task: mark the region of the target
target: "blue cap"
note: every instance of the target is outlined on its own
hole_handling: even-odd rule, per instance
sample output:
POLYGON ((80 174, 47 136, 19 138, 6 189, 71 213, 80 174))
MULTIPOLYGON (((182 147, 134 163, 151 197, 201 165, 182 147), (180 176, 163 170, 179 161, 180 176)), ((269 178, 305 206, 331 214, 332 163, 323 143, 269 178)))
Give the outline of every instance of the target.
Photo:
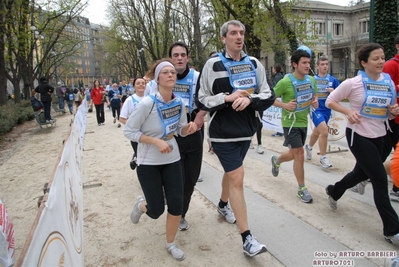
POLYGON ((296 49, 299 50, 303 50, 309 53, 310 57, 312 57, 312 52, 309 47, 303 45, 301 46, 300 46, 296 49))

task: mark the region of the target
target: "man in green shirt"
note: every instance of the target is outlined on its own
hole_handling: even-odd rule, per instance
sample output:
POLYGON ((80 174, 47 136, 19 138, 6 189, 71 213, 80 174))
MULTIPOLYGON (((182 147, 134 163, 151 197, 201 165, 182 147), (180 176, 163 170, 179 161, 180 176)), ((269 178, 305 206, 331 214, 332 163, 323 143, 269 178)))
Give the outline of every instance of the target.
POLYGON ((276 97, 281 97, 282 101, 276 99, 274 103, 275 106, 282 108, 282 123, 285 140, 284 145, 290 149, 278 157, 274 155, 271 159, 273 176, 277 177, 279 173, 279 168, 282 162, 293 161, 293 170, 299 186, 298 193, 298 197, 305 203, 311 203, 313 199, 305 185, 304 168, 304 146, 307 135, 308 115, 312 108, 318 108, 318 100, 316 95, 317 91, 316 83, 314 78, 308 75, 310 68, 310 64, 311 52, 309 48, 305 47, 306 50, 300 49, 296 50, 292 55, 291 62, 294 72, 287 75, 277 83, 274 89, 276 97))

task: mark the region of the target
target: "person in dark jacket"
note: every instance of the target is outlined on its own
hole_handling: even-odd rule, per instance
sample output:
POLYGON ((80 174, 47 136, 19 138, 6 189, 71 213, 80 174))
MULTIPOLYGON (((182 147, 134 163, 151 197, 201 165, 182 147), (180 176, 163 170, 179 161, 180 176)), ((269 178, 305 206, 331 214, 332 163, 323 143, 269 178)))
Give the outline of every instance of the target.
POLYGON ((44 113, 45 118, 47 123, 51 123, 53 121, 50 114, 51 104, 52 99, 51 96, 54 91, 54 87, 48 84, 48 82, 46 78, 42 76, 39 80, 39 85, 35 88, 35 92, 40 93, 40 98, 43 105, 44 113))
MULTIPOLYGON (((284 76, 283 74, 281 65, 279 63, 275 63, 275 64, 272 69, 273 74, 272 81, 272 90, 274 87, 284 76)), ((277 132, 271 135, 273 137, 283 136, 283 133, 281 132, 277 132)))

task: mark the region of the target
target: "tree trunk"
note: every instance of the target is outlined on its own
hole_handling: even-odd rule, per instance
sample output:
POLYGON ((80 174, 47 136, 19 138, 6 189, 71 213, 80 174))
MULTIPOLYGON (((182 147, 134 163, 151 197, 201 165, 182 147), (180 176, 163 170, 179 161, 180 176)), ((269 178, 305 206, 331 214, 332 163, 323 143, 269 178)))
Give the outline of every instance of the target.
POLYGON ((194 45, 195 59, 194 61, 196 65, 202 65, 201 60, 203 56, 202 46, 201 39, 200 20, 199 7, 199 1, 197 0, 190 0, 191 4, 193 8, 194 36, 194 45))
MULTIPOLYGON (((7 104, 7 99, 8 95, 7 90, 6 66, 5 57, 5 18, 2 14, 0 17, 0 106, 7 104)), ((5 4, 3 0, 0 0, 0 11, 3 12, 7 9, 5 9, 5 4)))

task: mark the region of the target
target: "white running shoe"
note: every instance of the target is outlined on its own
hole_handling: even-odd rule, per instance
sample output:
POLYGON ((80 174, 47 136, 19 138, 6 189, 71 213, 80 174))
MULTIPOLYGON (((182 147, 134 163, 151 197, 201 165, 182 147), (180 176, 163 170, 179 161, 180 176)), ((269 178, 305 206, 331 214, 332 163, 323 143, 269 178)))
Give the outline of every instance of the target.
POLYGON ((397 192, 396 192, 391 189, 389 194, 390 196, 390 200, 395 202, 399 202, 399 191, 397 192))
POLYGON ((351 188, 352 191, 361 194, 359 195, 363 195, 365 192, 365 188, 367 184, 367 181, 363 181, 359 183, 355 186, 351 188))
POLYGON ((218 209, 217 209, 220 214, 226 218, 226 221, 232 224, 233 224, 237 221, 236 220, 235 216, 229 205, 228 203, 224 208, 220 208, 218 205, 218 209))
POLYGON ((391 236, 385 236, 385 240, 389 243, 396 245, 399 245, 399 232, 398 234, 391 236))
POLYGON ((332 166, 332 164, 331 164, 326 156, 322 156, 324 157, 321 157, 320 162, 320 164, 323 168, 328 169, 326 168, 331 168, 332 166))
POLYGON ((267 250, 266 246, 264 244, 260 244, 256 239, 256 238, 251 235, 248 235, 243 246, 243 249, 244 255, 251 257, 255 256, 262 253, 266 252, 267 250))
POLYGON ((257 153, 259 154, 263 154, 264 153, 264 149, 263 149, 262 145, 258 145, 257 148, 257 153))
POLYGON ((138 223, 140 218, 143 213, 144 215, 144 210, 143 212, 140 208, 140 204, 145 201, 144 197, 140 196, 139 196, 136 201, 130 215, 131 221, 135 224, 137 224, 138 223))
POLYGON ((311 160, 312 158, 312 149, 307 143, 305 146, 306 158, 307 160, 311 160))
POLYGON ((185 255, 183 251, 173 242, 171 245, 166 247, 167 249, 173 257, 175 259, 179 261, 181 261, 185 259, 185 255))

